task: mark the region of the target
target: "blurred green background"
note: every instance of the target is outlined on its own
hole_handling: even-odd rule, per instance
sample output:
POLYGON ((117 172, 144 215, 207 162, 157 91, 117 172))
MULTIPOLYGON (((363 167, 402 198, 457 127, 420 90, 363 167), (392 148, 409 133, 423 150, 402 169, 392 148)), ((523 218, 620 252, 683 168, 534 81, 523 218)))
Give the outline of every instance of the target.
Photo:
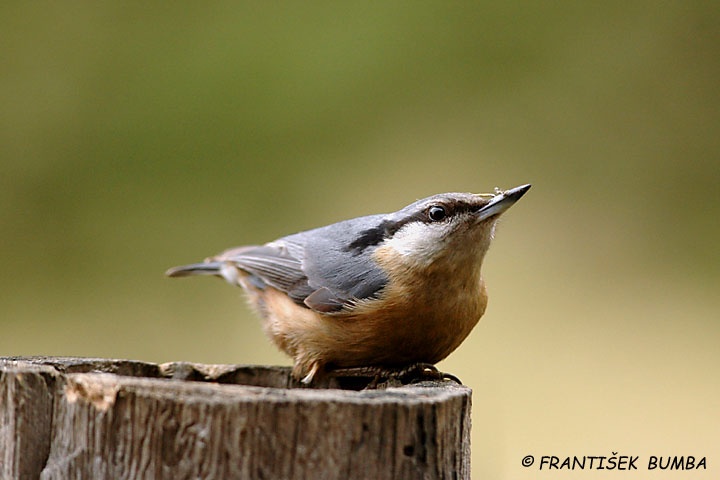
MULTIPOLYGON (((164 361, 289 364, 266 340, 238 290, 212 279, 168 280, 162 274, 170 266, 195 261, 230 246, 260 242, 346 218, 397 209, 418 198, 444 191, 490 191, 530 182, 535 186, 503 219, 483 270, 491 294, 488 312, 469 338, 440 368, 455 373, 473 388, 473 474, 475 478, 534 478, 551 473, 521 467, 523 455, 707 455, 708 470, 690 474, 696 480, 720 473, 720 254, 720 3, 709 1, 507 2, 239 2, 150 4, 143 2, 4 2, 0 8, 0 241, 3 263, 0 272, 0 355, 81 355, 164 361)), ((584 472, 582 479, 606 478, 605 471, 584 472)), ((643 469, 625 476, 641 479, 643 469)))

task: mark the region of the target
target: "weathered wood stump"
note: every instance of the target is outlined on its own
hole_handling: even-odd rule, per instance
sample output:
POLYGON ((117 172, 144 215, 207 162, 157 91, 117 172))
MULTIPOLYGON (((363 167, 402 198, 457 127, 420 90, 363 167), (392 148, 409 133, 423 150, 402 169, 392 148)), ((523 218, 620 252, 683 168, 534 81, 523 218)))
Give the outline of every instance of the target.
POLYGON ((341 380, 331 378, 315 388, 303 387, 292 379, 288 368, 177 363, 157 364, 120 360, 40 357, 0 358, 0 479, 17 479, 272 479, 331 478, 354 479, 421 479, 470 478, 470 389, 450 381, 429 381, 381 390, 356 390, 363 386, 355 381, 342 385, 341 380))

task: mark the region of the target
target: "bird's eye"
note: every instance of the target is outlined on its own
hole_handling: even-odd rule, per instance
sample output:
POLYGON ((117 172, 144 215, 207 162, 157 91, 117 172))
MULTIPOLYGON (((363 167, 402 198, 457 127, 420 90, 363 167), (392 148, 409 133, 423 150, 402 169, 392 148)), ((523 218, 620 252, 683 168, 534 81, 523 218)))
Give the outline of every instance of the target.
POLYGON ((443 220, 447 214, 445 208, 441 206, 435 205, 436 206, 431 206, 428 210, 427 214, 430 220, 437 222, 443 220))

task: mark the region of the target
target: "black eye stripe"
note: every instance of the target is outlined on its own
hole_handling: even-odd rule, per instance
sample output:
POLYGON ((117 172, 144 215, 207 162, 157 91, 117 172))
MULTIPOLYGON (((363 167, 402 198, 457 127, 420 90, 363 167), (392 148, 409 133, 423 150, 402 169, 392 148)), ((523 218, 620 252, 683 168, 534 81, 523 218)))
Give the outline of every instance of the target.
POLYGON ((356 238, 343 248, 344 251, 352 252, 356 255, 362 253, 366 248, 377 246, 386 239, 391 237, 405 225, 412 222, 419 222, 430 223, 442 220, 434 220, 430 218, 429 209, 436 206, 444 208, 445 214, 443 221, 453 216, 462 214, 466 212, 473 212, 480 208, 477 204, 454 200, 446 201, 440 199, 435 202, 428 204, 420 205, 415 209, 409 210, 405 216, 382 220, 375 226, 365 229, 359 231, 356 238))
POLYGON ((427 206, 424 212, 426 221, 435 222, 441 221, 454 216, 470 212, 473 213, 478 211, 483 206, 462 202, 453 202, 451 203, 435 203, 427 206))

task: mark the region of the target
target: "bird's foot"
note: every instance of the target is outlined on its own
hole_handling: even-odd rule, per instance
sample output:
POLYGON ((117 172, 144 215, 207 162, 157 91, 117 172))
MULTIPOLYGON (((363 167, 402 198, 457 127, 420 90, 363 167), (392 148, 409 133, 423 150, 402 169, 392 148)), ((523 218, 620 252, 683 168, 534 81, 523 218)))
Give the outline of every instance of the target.
POLYGON ((427 363, 417 363, 406 366, 400 367, 371 366, 343 368, 333 369, 327 373, 338 378, 366 378, 370 380, 364 389, 370 389, 385 388, 395 386, 400 386, 427 380, 450 380, 462 385, 462 383, 458 377, 448 373, 440 372, 434 365, 427 363))

